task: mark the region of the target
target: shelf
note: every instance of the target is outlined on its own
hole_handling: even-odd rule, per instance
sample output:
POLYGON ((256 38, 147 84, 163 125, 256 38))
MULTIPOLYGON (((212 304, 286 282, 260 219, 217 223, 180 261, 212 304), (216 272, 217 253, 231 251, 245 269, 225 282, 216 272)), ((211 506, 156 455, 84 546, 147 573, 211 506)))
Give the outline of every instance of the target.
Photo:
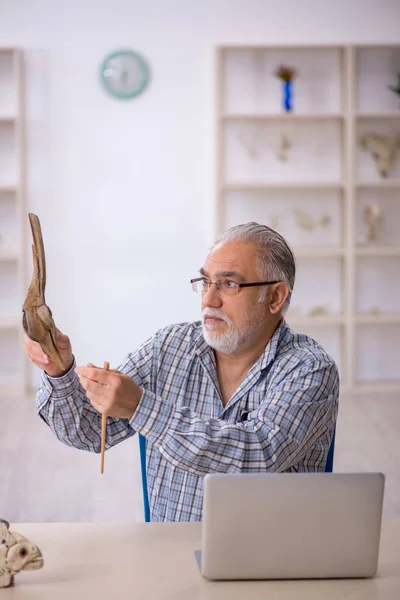
POLYGON ((17 187, 13 186, 1 186, 0 184, 0 194, 4 193, 16 193, 17 191, 17 187))
POLYGON ((385 179, 387 180, 365 181, 359 181, 354 184, 360 188, 400 188, 400 179, 385 179))
POLYGON ((345 318, 339 315, 313 316, 295 317, 291 318, 289 314, 285 318, 290 327, 299 327, 320 326, 343 325, 345 322, 345 318))
POLYGON ((225 46, 218 49, 218 96, 216 116, 217 196, 216 222, 218 231, 251 220, 276 228, 289 242, 297 261, 298 270, 292 305, 285 318, 294 331, 309 333, 337 360, 345 390, 357 393, 400 391, 400 376, 397 365, 400 318, 399 291, 400 239, 397 226, 400 208, 400 168, 397 160, 386 179, 381 178, 370 152, 365 152, 359 143, 362 135, 371 129, 391 137, 400 127, 400 113, 397 96, 386 89, 388 84, 396 85, 396 64, 400 55, 400 44, 346 45, 340 46, 314 46, 297 48, 293 46, 225 46), (281 64, 293 65, 303 77, 295 85, 294 110, 286 114, 282 103, 282 84, 273 76, 281 64), (365 207, 378 201, 385 215, 384 229, 376 241, 369 242, 367 224, 364 219, 365 207), (297 207, 313 218, 314 228, 303 227, 297 207), (314 307, 321 307, 322 313, 311 317, 314 307), (330 217, 328 228, 322 218, 330 217))
POLYGON ((15 124, 18 120, 17 118, 10 116, 0 116, 0 125, 3 124, 15 124))
POLYGON ((357 247, 355 252, 357 256, 375 257, 378 256, 400 256, 400 246, 389 246, 385 247, 383 246, 378 246, 376 247, 357 247))
POLYGON ((400 324, 400 313, 388 313, 372 314, 366 313, 364 314, 359 314, 355 316, 354 320, 356 324, 376 325, 381 324, 400 324))
POLYGON ((283 190, 334 190, 343 189, 343 183, 325 182, 287 182, 279 181, 277 182, 271 182, 257 183, 253 182, 243 183, 228 183, 222 184, 222 189, 229 191, 230 190, 257 190, 261 191, 270 189, 283 190))
POLYGON ((294 121, 310 121, 333 120, 345 119, 345 115, 341 113, 329 113, 311 114, 303 113, 305 114, 297 113, 271 113, 255 114, 237 113, 235 114, 231 114, 221 115, 221 120, 226 121, 246 120, 255 121, 273 120, 294 121))
POLYGON ((397 112, 393 111, 389 112, 365 113, 358 113, 355 115, 357 119, 400 119, 400 110, 397 112))
POLYGON ((316 246, 310 247, 293 247, 293 252, 296 258, 298 257, 303 258, 334 258, 344 256, 346 251, 344 247, 316 246))
MULTIPOLYGON (((293 50, 301 52, 303 50, 315 50, 319 51, 332 50, 343 50, 345 46, 336 44, 323 45, 319 44, 314 45, 310 44, 302 45, 279 45, 281 44, 273 45, 258 44, 254 45, 244 44, 229 45, 220 45, 218 49, 226 52, 233 51, 257 51, 291 51, 293 50)), ((377 48, 386 47, 385 45, 378 45, 377 48)), ((357 49, 363 47, 357 45, 357 49)), ((389 47, 393 47, 393 45, 388 45, 389 47)))

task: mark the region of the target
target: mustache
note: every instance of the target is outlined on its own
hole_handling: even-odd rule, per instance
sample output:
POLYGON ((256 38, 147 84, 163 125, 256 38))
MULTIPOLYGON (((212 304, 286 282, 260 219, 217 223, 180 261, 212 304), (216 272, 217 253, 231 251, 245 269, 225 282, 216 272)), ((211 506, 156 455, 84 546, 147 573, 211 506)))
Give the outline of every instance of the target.
POLYGON ((227 323, 227 325, 231 323, 230 319, 221 311, 215 308, 207 307, 209 308, 205 308, 202 312, 202 318, 203 324, 206 317, 215 317, 221 319, 227 323))

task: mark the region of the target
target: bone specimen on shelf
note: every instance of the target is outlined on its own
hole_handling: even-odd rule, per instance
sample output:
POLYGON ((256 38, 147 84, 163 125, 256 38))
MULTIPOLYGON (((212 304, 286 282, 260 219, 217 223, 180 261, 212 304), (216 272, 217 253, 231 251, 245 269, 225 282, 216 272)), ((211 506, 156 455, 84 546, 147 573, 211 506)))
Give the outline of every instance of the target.
POLYGON ((241 128, 237 135, 237 139, 244 148, 248 154, 251 159, 258 159, 260 151, 260 146, 261 146, 263 130, 261 124, 255 125, 246 124, 245 126, 241 128))
POLYGON ((400 135, 398 135, 391 137, 374 133, 366 133, 360 137, 360 144, 363 149, 371 154, 377 168, 378 172, 382 178, 387 178, 393 168, 396 156, 397 150, 400 149, 400 135))
POLYGON ((315 229, 315 223, 311 216, 305 211, 301 209, 297 208, 293 208, 296 220, 297 226, 307 231, 311 231, 315 229))
POLYGON ((280 219, 279 215, 275 214, 274 214, 270 216, 269 221, 269 226, 270 228, 275 230, 279 228, 280 223, 280 219))
POLYGON ((332 220, 332 218, 328 215, 324 215, 320 218, 319 223, 323 228, 327 227, 331 224, 332 220))
POLYGON ((383 209, 377 203, 373 203, 364 207, 363 213, 364 219, 368 227, 367 241, 376 241, 378 236, 378 230, 381 225, 383 217, 383 209))
POLYGON ((317 305, 309 311, 309 316, 313 317, 320 316, 324 316, 329 315, 329 309, 327 306, 323 305, 317 305))
POLYGON ((280 141, 278 145, 277 154, 277 158, 282 162, 287 162, 291 159, 290 158, 289 152, 292 147, 292 143, 288 136, 287 135, 282 133, 280 136, 280 141))
POLYGON ((380 311, 378 307, 374 306, 369 310, 369 314, 373 315, 377 315, 380 314, 380 311))

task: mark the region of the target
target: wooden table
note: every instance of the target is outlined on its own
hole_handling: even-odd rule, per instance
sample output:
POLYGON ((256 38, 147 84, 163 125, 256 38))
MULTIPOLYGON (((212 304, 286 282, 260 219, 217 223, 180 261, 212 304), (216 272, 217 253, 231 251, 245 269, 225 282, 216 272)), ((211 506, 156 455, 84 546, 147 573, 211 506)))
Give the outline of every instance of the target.
POLYGON ((140 600, 293 600, 400 600, 400 519, 383 521, 378 575, 375 579, 363 580, 259 581, 253 582, 210 582, 201 577, 192 551, 201 547, 201 525, 196 523, 136 524, 12 524, 11 528, 25 535, 41 548, 45 562, 44 568, 38 571, 24 572, 17 575, 14 587, 0 589, 0 600, 65 600, 133 599, 140 600))

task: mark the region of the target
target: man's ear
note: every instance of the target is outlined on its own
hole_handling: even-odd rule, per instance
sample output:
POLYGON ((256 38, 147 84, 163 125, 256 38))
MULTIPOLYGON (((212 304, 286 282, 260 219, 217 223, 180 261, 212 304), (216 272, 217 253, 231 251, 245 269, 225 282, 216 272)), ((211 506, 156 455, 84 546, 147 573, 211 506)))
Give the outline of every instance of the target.
POLYGON ((279 313, 281 311, 284 304, 287 298, 289 293, 289 289, 287 285, 283 282, 278 283, 273 285, 269 299, 268 307, 270 313, 275 314, 279 313))

